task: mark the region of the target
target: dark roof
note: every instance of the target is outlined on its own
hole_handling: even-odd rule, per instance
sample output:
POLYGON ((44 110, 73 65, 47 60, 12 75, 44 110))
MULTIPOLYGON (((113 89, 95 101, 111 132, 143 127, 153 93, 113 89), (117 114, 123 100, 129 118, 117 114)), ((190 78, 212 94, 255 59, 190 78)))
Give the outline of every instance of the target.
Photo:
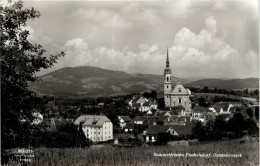
POLYGON ((218 116, 221 116, 224 120, 230 116, 230 114, 221 114, 218 116))
POLYGON ((132 107, 141 107, 141 104, 139 103, 134 103, 133 102, 132 107))
POLYGON ((123 128, 128 129, 134 129, 134 124, 125 124, 127 125, 123 128))
POLYGON ((193 108, 193 112, 207 112, 208 110, 208 108, 200 106, 197 106, 193 108))
POLYGON ((169 125, 150 125, 147 130, 147 134, 150 135, 156 135, 163 132, 167 132, 168 130, 171 126, 169 125))
POLYGON ((191 134, 193 125, 150 125, 147 130, 147 134, 150 135, 156 135, 163 132, 167 132, 168 130, 168 129, 172 128, 180 135, 186 135, 191 134))
POLYGON ((137 121, 142 121, 146 120, 146 117, 144 116, 134 116, 136 117, 132 120, 137 121))
POLYGON ((160 116, 160 120, 162 121, 166 121, 169 117, 170 116, 160 116))
POLYGON ((144 101, 143 106, 149 106, 150 105, 148 101, 146 102, 145 103, 144 101))
POLYGON ((163 116, 166 112, 167 111, 156 111, 155 116, 163 116))
POLYGON ((128 116, 117 116, 123 119, 125 121, 131 121, 131 118, 128 116))
POLYGON ((171 125, 174 130, 180 135, 186 135, 191 134, 193 126, 191 125, 171 125))
POLYGON ((236 110, 246 111, 246 107, 244 106, 233 106, 235 107, 231 107, 229 110, 229 112, 236 112, 236 110))

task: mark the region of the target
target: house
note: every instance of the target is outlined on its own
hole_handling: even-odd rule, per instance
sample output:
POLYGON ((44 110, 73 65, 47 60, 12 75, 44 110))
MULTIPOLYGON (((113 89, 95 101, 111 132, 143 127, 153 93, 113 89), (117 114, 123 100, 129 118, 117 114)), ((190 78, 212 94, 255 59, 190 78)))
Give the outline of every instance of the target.
POLYGON ((40 112, 36 111, 32 113, 33 119, 32 123, 33 125, 37 125, 43 122, 43 116, 40 112))
POLYGON ((191 123, 192 117, 188 116, 181 116, 177 115, 173 115, 171 116, 160 116, 160 120, 164 122, 164 125, 186 125, 191 123))
POLYGON ((200 119, 204 113, 205 113, 210 109, 201 106, 197 106, 193 108, 192 113, 192 118, 196 119, 200 119))
POLYGON ((118 116, 119 124, 122 129, 127 125, 125 124, 131 123, 131 118, 128 116, 118 116))
POLYGON ((73 122, 73 119, 70 119, 66 118, 68 119, 58 118, 47 118, 49 119, 44 119, 43 121, 48 127, 47 126, 46 130, 51 131, 56 131, 58 127, 62 126, 60 125, 69 124, 73 124, 74 120, 73 122))
POLYGON ((220 116, 226 121, 230 120, 230 114, 221 114, 218 116, 220 116))
POLYGON ((127 132, 133 132, 134 130, 134 124, 129 124, 129 123, 125 125, 124 131, 127 132))
POLYGON ((154 113, 150 110, 149 109, 146 113, 146 114, 151 115, 154 113))
POLYGON ((217 113, 218 114, 230 114, 231 112, 235 112, 235 110, 240 109, 244 110, 246 107, 240 102, 219 102, 217 103, 216 103, 208 108, 210 109, 210 110, 217 113))
POLYGON ((141 104, 139 103, 133 103, 132 105, 132 109, 138 109, 141 113, 142 109, 141 104))
POLYGON ((192 128, 194 126, 188 125, 190 126, 171 125, 150 125, 147 130, 146 134, 144 136, 144 140, 147 142, 155 142, 157 139, 159 133, 168 133, 172 134, 170 135, 181 136, 185 137, 191 134, 192 128))
POLYGON ((91 139, 94 142, 98 142, 105 141, 113 139, 113 125, 110 119, 103 115, 80 115, 82 116, 78 117, 74 123, 74 124, 78 126, 81 124, 82 124, 82 128, 84 133, 86 137, 87 138, 91 139))
POLYGON ((103 103, 98 103, 98 107, 99 107, 103 108, 105 104, 103 103))
POLYGON ((157 109, 158 105, 156 100, 148 99, 142 96, 136 96, 136 95, 131 98, 133 99, 128 102, 129 106, 133 109, 137 109, 141 112, 146 112, 152 109, 157 109))
POLYGON ((143 125, 146 120, 146 117, 144 116, 137 116, 133 119, 133 123, 139 125, 143 125))
POLYGON ((156 110, 158 111, 155 112, 155 116, 164 116, 165 115, 167 111, 156 110))

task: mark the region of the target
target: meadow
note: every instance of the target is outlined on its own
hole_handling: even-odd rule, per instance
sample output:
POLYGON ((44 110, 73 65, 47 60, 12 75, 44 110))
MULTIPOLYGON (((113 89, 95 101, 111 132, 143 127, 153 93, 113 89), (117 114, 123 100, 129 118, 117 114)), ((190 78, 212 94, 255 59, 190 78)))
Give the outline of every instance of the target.
MULTIPOLYGON (((71 165, 76 166, 101 166, 105 165, 112 166, 128 166, 132 165, 139 166, 169 166, 167 165, 176 166, 216 166, 214 165, 223 166, 248 166, 259 165, 259 144, 258 137, 244 141, 236 140, 206 143, 197 145, 189 146, 151 146, 136 147, 130 148, 114 147, 110 145, 100 146, 94 146, 90 148, 67 148, 63 149, 55 148, 38 148, 33 150, 35 153, 35 160, 29 164, 31 165, 36 166, 67 166, 71 165), (182 157, 154 156, 154 153, 159 154, 182 154, 191 153, 200 154, 205 153, 213 155, 214 153, 225 154, 242 154, 242 157, 182 157)), ((17 163, 13 162, 9 165, 20 165, 17 163)))

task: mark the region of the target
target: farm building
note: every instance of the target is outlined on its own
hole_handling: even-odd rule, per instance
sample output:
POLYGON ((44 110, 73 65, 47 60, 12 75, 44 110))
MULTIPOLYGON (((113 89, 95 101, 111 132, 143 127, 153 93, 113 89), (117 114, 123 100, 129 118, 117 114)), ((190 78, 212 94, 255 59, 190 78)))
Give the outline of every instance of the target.
POLYGON ((74 124, 78 126, 81 124, 82 124, 82 128, 84 133, 86 137, 90 139, 94 142, 98 142, 105 141, 113 139, 113 125, 110 119, 103 115, 80 115, 82 116, 78 117, 74 123, 74 124))
POLYGON ((144 136, 144 140, 147 142, 155 142, 157 138, 159 133, 170 133, 171 135, 180 136, 184 136, 184 137, 191 134, 192 128, 192 126, 190 125, 185 126, 183 125, 150 125, 147 130, 147 131, 144 136))
POLYGON ((131 123, 132 119, 128 116, 118 116, 119 124, 122 129, 125 128, 126 124, 131 123))

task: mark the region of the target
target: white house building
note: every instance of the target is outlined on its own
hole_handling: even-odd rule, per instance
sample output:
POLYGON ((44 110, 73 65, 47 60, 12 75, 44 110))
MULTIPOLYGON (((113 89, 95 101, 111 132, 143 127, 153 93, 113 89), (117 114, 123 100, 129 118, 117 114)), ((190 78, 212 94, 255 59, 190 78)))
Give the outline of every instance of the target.
POLYGON ((113 125, 110 119, 103 115, 80 115, 82 116, 78 117, 74 123, 75 125, 79 126, 81 122, 83 131, 86 137, 87 138, 88 138, 94 142, 98 142, 105 141, 113 139, 113 125))

